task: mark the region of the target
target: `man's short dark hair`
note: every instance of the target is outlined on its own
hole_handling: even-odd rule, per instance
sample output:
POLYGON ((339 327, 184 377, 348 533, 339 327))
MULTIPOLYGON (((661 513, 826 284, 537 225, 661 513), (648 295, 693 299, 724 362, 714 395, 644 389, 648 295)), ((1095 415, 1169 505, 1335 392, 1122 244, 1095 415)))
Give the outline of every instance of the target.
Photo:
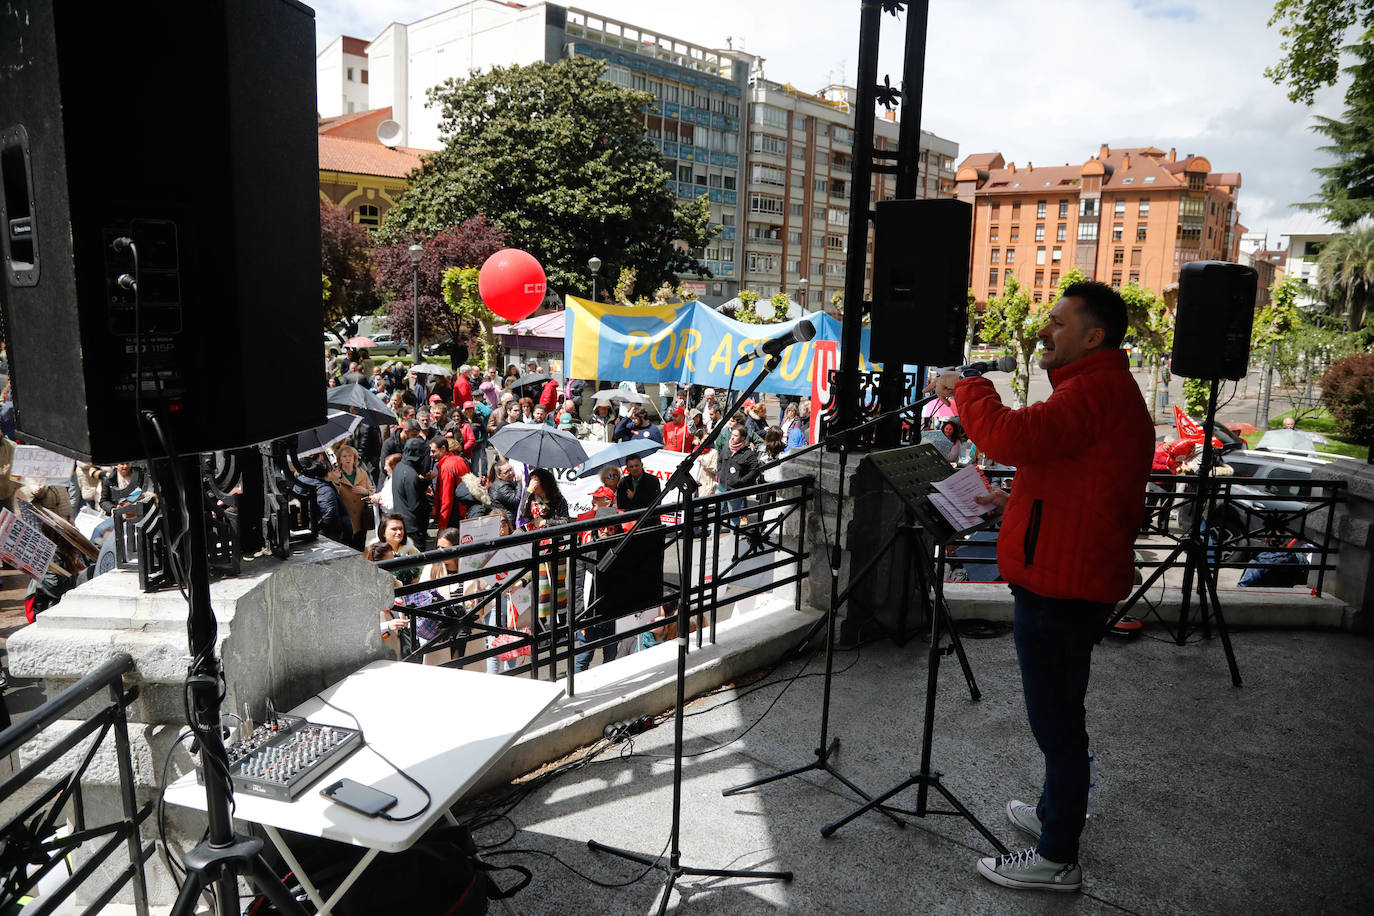
POLYGON ((1086 328, 1100 327, 1104 330, 1103 348, 1119 348, 1127 329, 1127 312, 1125 302, 1116 290, 1104 283, 1093 281, 1078 281, 1066 287, 1061 298, 1075 297, 1082 302, 1081 311, 1086 328))

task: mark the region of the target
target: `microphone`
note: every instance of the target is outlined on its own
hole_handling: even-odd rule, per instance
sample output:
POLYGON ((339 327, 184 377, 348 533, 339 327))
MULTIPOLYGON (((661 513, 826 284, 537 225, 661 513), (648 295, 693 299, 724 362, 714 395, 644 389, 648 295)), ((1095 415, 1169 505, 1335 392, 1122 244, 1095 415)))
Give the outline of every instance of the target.
POLYGON ((738 362, 742 363, 758 358, 776 356, 791 345, 813 339, 816 332, 813 323, 809 320, 802 319, 788 332, 762 342, 751 351, 743 356, 738 362))
POLYGON ((942 371, 957 371, 974 370, 981 373, 993 371, 1012 372, 1017 368, 1017 358, 1012 355, 1005 355, 995 360, 974 362, 961 367, 950 367, 942 371))

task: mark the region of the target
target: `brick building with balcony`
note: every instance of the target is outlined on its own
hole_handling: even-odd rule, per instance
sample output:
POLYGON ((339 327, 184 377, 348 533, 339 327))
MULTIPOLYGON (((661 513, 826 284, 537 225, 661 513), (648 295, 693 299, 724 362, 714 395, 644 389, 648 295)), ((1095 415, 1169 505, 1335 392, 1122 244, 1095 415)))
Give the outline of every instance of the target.
POLYGON ((956 195, 974 206, 970 285, 978 304, 1003 292, 1008 276, 1015 276, 1035 302, 1049 301, 1062 273, 1077 265, 1087 276, 1118 288, 1131 282, 1156 291, 1177 280, 1182 264, 1197 260, 1238 260, 1241 235, 1236 200, 1242 177, 1236 172, 1217 173, 1207 158, 1149 147, 1114 150, 1103 144, 1098 155, 1077 166, 1036 167, 1005 162, 1001 153, 973 154, 962 160, 955 177, 956 195))

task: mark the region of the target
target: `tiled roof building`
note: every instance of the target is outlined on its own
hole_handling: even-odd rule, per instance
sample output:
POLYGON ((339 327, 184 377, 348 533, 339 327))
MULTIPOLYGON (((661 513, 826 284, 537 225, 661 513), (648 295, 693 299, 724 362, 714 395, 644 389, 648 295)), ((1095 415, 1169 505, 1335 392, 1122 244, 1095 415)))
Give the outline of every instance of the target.
POLYGON ((956 174, 956 195, 974 206, 970 286, 980 304, 1003 292, 1008 276, 1015 276, 1036 301, 1047 301, 1063 272, 1076 265, 1091 278, 1119 287, 1132 281, 1158 292, 1177 279, 1182 264, 1196 260, 1237 260, 1240 240, 1236 196, 1242 177, 1236 172, 1214 173, 1208 159, 1149 147, 1114 150, 1104 144, 1097 155, 1078 166, 1022 167, 1006 162, 999 152, 966 156, 956 174))
POLYGON ((355 222, 371 227, 378 226, 385 213, 405 189, 410 173, 421 166, 421 156, 427 151, 406 147, 390 147, 382 144, 377 137, 377 127, 390 119, 391 109, 384 108, 321 119, 318 126, 320 185, 321 198, 347 210, 355 222))

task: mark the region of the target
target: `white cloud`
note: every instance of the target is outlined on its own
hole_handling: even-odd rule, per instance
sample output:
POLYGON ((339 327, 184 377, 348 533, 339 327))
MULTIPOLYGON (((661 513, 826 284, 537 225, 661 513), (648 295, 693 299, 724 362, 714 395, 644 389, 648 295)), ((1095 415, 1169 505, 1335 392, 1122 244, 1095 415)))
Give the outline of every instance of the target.
MULTIPOLYGON (((1288 102, 1284 90, 1265 79, 1262 70, 1279 59, 1279 35, 1266 27, 1270 3, 1251 0, 1062 0, 1040 4, 1014 0, 986 0, 982 4, 932 3, 928 34, 923 127, 959 143, 961 155, 999 149, 1010 161, 1056 165, 1086 161, 1103 142, 1116 146, 1154 145, 1207 156, 1216 170, 1242 172, 1241 219, 1252 230, 1268 229, 1274 240, 1292 218, 1289 203, 1312 198, 1319 183, 1310 170, 1326 160, 1316 149, 1323 139, 1307 131, 1313 113, 1339 116, 1343 89, 1325 90, 1312 110, 1288 102)), ((728 35, 736 47, 764 57, 767 76, 812 91, 830 82, 855 83, 860 5, 856 0, 699 0, 687 6, 672 0, 587 0, 578 7, 705 46, 724 47, 728 35)), ((370 40, 392 20, 408 22, 457 5, 443 0, 395 0, 386 4, 356 0, 324 0, 315 7, 321 45, 341 32, 370 40)), ((899 83, 905 22, 884 15, 880 73, 899 83)))

